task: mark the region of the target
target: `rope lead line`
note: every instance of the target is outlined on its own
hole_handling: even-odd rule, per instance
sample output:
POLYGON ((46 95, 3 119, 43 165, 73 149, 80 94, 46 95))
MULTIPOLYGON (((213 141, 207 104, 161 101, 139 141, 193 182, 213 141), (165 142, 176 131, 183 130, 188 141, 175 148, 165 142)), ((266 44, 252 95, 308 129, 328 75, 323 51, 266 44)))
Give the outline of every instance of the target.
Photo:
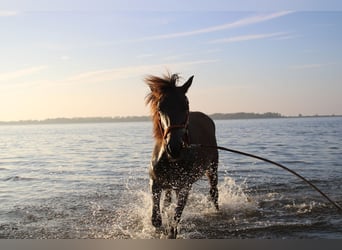
POLYGON ((232 149, 219 146, 206 145, 198 144, 195 144, 190 146, 196 147, 209 148, 213 148, 230 152, 250 157, 258 159, 269 163, 277 166, 293 174, 301 179, 308 184, 314 189, 318 192, 324 197, 331 203, 341 212, 342 212, 342 207, 340 206, 335 202, 331 199, 317 187, 312 183, 308 180, 299 174, 283 165, 265 158, 248 153, 232 149))

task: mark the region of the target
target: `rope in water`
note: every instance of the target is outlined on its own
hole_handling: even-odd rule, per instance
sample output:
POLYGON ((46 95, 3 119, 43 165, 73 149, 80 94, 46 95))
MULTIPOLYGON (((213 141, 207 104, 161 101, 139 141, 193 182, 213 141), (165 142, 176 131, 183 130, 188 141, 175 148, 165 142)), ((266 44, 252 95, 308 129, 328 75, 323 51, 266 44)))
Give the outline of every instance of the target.
POLYGON ((277 166, 289 172, 298 177, 309 185, 318 192, 324 197, 331 203, 341 212, 342 212, 342 207, 335 202, 311 182, 299 174, 294 171, 283 165, 268 159, 259 156, 244 152, 224 147, 220 146, 216 146, 199 144, 192 144, 191 147, 195 147, 212 148, 226 151, 246 156, 258 159, 269 163, 277 166))

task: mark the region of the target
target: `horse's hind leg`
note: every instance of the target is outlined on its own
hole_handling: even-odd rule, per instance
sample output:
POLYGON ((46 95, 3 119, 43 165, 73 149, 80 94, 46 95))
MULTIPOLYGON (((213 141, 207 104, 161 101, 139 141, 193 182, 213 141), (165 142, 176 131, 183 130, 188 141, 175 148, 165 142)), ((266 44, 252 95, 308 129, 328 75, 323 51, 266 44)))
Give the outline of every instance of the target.
POLYGON ((218 176, 217 169, 218 165, 217 162, 213 162, 207 171, 207 176, 209 180, 210 188, 210 197, 216 209, 219 210, 218 201, 218 187, 217 189, 218 181, 218 176))

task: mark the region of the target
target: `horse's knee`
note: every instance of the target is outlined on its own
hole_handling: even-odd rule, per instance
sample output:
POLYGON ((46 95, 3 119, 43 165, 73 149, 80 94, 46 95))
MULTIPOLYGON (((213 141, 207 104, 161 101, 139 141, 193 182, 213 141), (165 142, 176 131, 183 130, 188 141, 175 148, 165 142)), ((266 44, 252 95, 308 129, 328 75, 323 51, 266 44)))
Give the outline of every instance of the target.
POLYGON ((211 186, 216 186, 218 182, 218 180, 217 165, 218 164, 215 163, 211 164, 209 168, 206 172, 206 174, 209 180, 211 186))

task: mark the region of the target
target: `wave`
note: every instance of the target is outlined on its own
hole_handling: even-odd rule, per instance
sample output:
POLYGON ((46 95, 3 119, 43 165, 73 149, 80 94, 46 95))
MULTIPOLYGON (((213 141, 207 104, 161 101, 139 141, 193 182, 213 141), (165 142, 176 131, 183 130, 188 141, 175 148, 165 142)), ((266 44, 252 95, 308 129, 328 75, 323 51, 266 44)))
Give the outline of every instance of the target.
POLYGON ((1 179, 4 181, 30 181, 37 180, 37 178, 27 177, 23 177, 16 175, 15 176, 11 176, 1 179))

